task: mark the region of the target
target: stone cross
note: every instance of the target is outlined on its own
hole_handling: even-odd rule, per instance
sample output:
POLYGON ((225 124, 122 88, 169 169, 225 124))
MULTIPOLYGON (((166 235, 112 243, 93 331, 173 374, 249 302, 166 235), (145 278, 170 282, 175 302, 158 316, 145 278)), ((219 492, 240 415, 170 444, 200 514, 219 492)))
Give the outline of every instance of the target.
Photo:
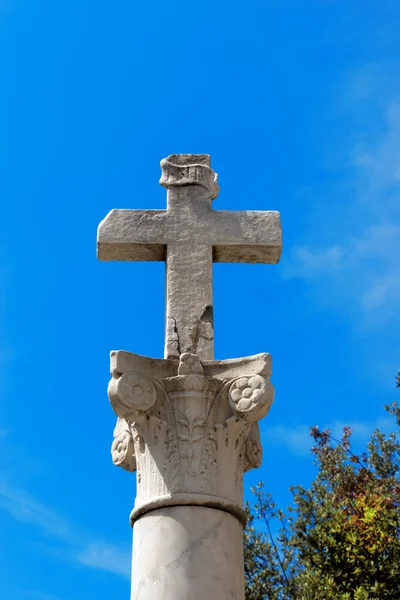
POLYGON ((130 520, 134 530, 133 543, 131 600, 244 600, 243 529, 246 519, 243 503, 243 473, 260 465, 262 454, 258 421, 266 415, 273 401, 274 389, 270 382, 271 357, 265 353, 239 359, 213 360, 212 284, 211 279, 212 261, 277 263, 281 253, 281 230, 278 212, 213 211, 210 203, 218 194, 217 175, 211 170, 209 155, 172 155, 161 162, 162 172, 161 184, 167 188, 167 210, 114 210, 98 227, 98 255, 101 260, 166 260, 167 274, 167 305, 165 359, 154 359, 119 350, 111 352, 111 379, 108 389, 109 400, 118 418, 111 450, 114 464, 137 474, 137 493, 130 520))
POLYGON ((214 343, 212 291, 212 262, 278 263, 281 252, 281 230, 279 213, 275 211, 212 211, 211 203, 218 195, 217 175, 210 167, 210 155, 181 154, 171 156, 161 161, 162 173, 160 184, 167 189, 167 210, 112 210, 98 227, 98 259, 106 261, 112 260, 127 261, 166 261, 166 313, 165 358, 178 358, 184 352, 194 353, 204 360, 212 360, 214 343))

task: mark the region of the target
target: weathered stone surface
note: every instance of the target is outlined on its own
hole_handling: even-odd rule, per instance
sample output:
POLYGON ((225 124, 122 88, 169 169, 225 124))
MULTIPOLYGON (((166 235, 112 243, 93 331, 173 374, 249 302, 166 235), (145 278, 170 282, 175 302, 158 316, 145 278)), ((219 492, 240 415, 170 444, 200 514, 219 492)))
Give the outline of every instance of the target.
MULTIPOLYGON (((176 360, 172 359, 159 359, 147 357, 129 352, 120 350, 110 352, 110 367, 111 375, 117 377, 123 373, 132 372, 146 372, 149 377, 163 378, 172 377, 178 374, 178 364, 176 360)), ((272 364, 271 355, 267 353, 262 353, 252 356, 239 358, 209 361, 202 361, 203 369, 204 374, 208 377, 214 377, 222 380, 241 376, 247 373, 256 373, 265 377, 271 376, 272 372, 272 364)))
POLYGON ((244 600, 243 530, 239 521, 226 512, 201 507, 181 506, 152 511, 135 522, 132 567, 132 600, 244 600))
POLYGON ((186 353, 181 355, 180 362, 150 359, 125 352, 112 352, 112 376, 109 386, 109 398, 118 418, 112 450, 114 463, 128 470, 137 469, 137 494, 131 518, 132 523, 145 514, 159 508, 183 505, 206 506, 229 512, 244 523, 242 478, 245 471, 260 465, 262 452, 257 421, 267 414, 273 399, 273 385, 268 381, 271 369, 270 356, 263 354, 239 360, 208 362, 203 365, 196 355, 186 353))
POLYGON ((208 193, 207 195, 210 200, 214 199, 218 196, 219 190, 217 174, 210 168, 210 156, 205 154, 200 155, 190 154, 172 154, 167 158, 162 160, 160 164, 162 171, 162 176, 159 184, 168 189, 175 186, 179 186, 196 185, 204 187, 208 193))
POLYGON ((209 155, 173 155, 161 161, 162 175, 160 182, 167 190, 167 210, 112 210, 100 224, 98 231, 98 256, 100 260, 141 261, 166 261, 167 279, 165 358, 179 358, 180 354, 187 352, 195 353, 203 360, 213 360, 213 343, 212 262, 278 263, 281 252, 281 229, 279 213, 274 211, 216 211, 211 209, 211 202, 218 194, 217 174, 210 168, 209 155))

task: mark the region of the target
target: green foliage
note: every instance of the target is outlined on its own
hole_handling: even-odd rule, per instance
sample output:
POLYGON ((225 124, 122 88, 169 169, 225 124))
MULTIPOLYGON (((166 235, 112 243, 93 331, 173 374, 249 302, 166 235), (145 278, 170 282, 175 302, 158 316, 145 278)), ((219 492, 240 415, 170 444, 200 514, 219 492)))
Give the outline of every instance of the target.
MULTIPOLYGON (((254 490, 255 502, 252 507, 248 506, 249 522, 244 535, 246 591, 246 600, 369 600, 400 599, 400 443, 397 433, 385 434, 377 429, 373 433, 364 454, 353 454, 351 443, 351 429, 345 426, 341 440, 335 440, 329 430, 321 431, 315 426, 311 431, 314 442, 313 452, 318 471, 310 487, 297 486, 292 488, 293 504, 285 513, 279 509, 260 483, 254 490)), ((394 403, 384 408, 394 417, 397 430, 400 426, 400 407, 394 403)), ((396 386, 400 387, 400 372, 396 386)))

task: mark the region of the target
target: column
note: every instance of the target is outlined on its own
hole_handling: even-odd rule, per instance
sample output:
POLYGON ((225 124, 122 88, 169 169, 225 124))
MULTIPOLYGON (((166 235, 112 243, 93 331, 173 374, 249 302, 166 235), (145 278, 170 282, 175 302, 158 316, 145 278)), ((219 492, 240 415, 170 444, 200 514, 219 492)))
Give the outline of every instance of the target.
POLYGON ((273 399, 273 387, 269 381, 272 359, 266 354, 225 361, 200 361, 196 355, 187 353, 181 355, 179 361, 152 359, 125 352, 112 352, 111 357, 112 378, 109 385, 109 398, 118 418, 112 449, 113 463, 128 470, 137 472, 137 494, 131 517, 133 532, 132 587, 131 600, 244 600, 243 529, 246 520, 243 508, 243 473, 261 464, 261 448, 258 421, 267 414, 273 399))

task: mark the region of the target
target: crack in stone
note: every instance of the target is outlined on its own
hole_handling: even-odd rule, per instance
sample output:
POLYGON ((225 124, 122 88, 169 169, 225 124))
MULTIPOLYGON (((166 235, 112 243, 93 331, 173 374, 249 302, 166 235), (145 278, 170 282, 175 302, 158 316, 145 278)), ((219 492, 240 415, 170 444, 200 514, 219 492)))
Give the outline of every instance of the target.
POLYGON ((180 357, 181 354, 181 349, 180 342, 179 333, 177 325, 177 321, 174 317, 170 317, 174 322, 174 333, 176 333, 177 339, 177 350, 180 357))

